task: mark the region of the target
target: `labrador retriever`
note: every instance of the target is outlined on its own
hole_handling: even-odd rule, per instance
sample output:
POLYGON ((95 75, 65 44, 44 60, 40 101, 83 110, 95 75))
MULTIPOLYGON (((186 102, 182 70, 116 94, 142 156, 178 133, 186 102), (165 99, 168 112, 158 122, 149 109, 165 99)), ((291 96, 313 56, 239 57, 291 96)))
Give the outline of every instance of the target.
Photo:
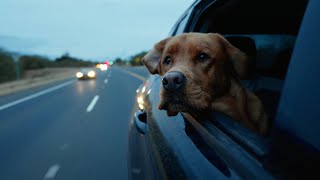
POLYGON ((163 78, 160 93, 160 101, 158 107, 161 110, 166 110, 168 116, 175 116, 180 112, 184 112, 193 115, 210 110, 221 112, 235 120, 241 122, 246 126, 262 134, 266 133, 268 129, 268 119, 261 102, 258 97, 248 90, 241 86, 240 79, 247 76, 248 68, 248 59, 247 55, 227 41, 222 35, 215 33, 203 34, 205 33, 185 33, 178 36, 170 37, 163 40, 155 44, 154 48, 142 58, 142 62, 147 68, 151 74, 160 74, 163 78))

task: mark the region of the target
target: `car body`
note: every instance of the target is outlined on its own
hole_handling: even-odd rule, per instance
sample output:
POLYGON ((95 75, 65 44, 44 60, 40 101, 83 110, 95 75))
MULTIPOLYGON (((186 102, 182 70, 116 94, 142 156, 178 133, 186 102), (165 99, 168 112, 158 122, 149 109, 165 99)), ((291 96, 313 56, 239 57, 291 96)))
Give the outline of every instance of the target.
POLYGON ((173 36, 187 32, 217 32, 223 35, 234 45, 255 59, 250 78, 242 80, 244 86, 255 93, 262 101, 266 111, 272 122, 272 128, 266 137, 257 134, 222 114, 213 111, 209 119, 195 119, 186 114, 180 113, 173 117, 168 117, 165 112, 157 109, 161 81, 161 77, 157 75, 152 75, 137 89, 137 100, 129 126, 129 141, 128 162, 130 179, 303 179, 307 178, 318 179, 320 175, 317 171, 320 160, 320 71, 320 33, 320 1, 314 0, 305 1, 245 0, 200 0, 193 3, 180 18, 170 32, 169 36, 173 36))
POLYGON ((92 68, 81 68, 80 71, 79 70, 76 74, 76 76, 80 81, 80 79, 82 80, 91 79, 95 79, 97 75, 95 70, 92 68))

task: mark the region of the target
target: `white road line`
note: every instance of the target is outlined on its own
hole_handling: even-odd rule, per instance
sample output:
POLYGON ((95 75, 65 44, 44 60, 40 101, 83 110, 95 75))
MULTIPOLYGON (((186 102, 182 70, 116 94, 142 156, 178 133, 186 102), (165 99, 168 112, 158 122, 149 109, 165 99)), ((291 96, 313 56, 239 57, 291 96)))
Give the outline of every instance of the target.
POLYGON ((99 98, 99 97, 97 94, 93 99, 89 105, 86 110, 87 112, 91 112, 99 98))
POLYGON ((57 173, 60 168, 61 167, 57 164, 55 164, 51 166, 48 170, 44 177, 44 180, 50 179, 54 179, 57 173))
POLYGON ((108 83, 108 79, 105 79, 104 82, 106 85, 108 83))
POLYGON ((21 103, 32 99, 45 94, 61 88, 70 84, 74 82, 74 80, 69 80, 71 81, 68 81, 59 85, 55 86, 39 92, 28 96, 15 101, 9 103, 4 105, 0 106, 0 110, 2 110, 10 107, 21 103))

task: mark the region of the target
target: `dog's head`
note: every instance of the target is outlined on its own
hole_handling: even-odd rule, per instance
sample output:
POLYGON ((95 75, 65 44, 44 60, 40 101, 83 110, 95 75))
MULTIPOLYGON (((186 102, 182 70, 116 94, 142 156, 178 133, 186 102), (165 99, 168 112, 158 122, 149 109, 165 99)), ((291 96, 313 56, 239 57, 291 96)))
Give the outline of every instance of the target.
POLYGON ((173 116, 180 112, 192 112, 206 110, 210 107, 211 102, 220 97, 227 92, 231 85, 231 81, 237 79, 237 77, 242 77, 246 76, 246 66, 247 56, 242 52, 231 44, 221 35, 211 33, 207 34, 197 33, 186 33, 181 35, 165 39, 157 43, 151 51, 142 58, 142 62, 147 68, 151 74, 159 74, 163 77, 160 98, 159 109, 167 110, 168 116, 173 116))

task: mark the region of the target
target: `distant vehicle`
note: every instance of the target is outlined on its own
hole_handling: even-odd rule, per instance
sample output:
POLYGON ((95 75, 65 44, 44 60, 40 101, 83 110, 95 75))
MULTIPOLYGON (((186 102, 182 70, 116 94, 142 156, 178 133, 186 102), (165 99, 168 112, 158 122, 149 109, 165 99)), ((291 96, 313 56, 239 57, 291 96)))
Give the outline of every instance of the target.
POLYGON ((108 68, 113 64, 113 61, 105 61, 105 62, 97 64, 96 67, 97 68, 101 70, 101 71, 105 71, 109 69, 108 68))
POLYGON ((81 70, 76 73, 76 77, 79 79, 83 80, 88 79, 95 79, 97 75, 96 74, 96 73, 93 68, 82 68, 81 70))
POLYGON ((268 136, 260 136, 224 115, 214 112, 208 117, 193 118, 182 113, 172 117, 168 117, 165 111, 158 110, 159 94, 162 77, 157 75, 151 75, 137 90, 137 100, 129 126, 129 135, 128 166, 130 179, 279 179, 319 179, 320 149, 320 60, 320 25, 319 21, 320 13, 320 0, 299 0, 295 1, 287 0, 196 0, 186 11, 177 22, 168 36, 173 36, 188 32, 219 33, 226 37, 232 44, 244 52, 252 58, 251 76, 241 81, 244 86, 255 93, 261 100, 268 116, 272 122, 270 131, 268 136))

